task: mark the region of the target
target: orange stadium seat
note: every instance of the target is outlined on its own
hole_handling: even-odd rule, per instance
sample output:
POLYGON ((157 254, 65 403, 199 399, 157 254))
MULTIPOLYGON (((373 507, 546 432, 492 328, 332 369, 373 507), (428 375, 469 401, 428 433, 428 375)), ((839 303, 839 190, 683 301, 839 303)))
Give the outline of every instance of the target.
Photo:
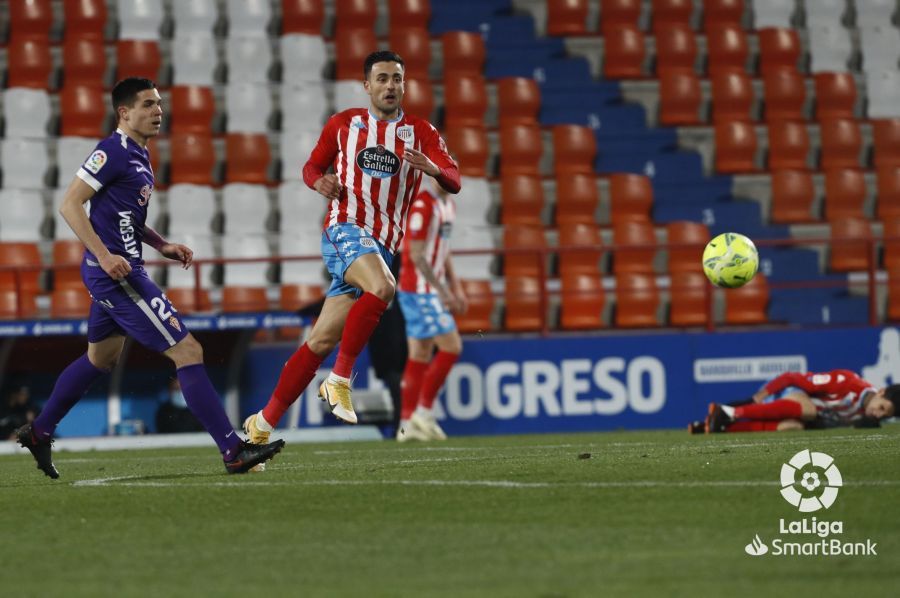
POLYGON ((725 25, 741 26, 741 22, 744 11, 744 0, 704 0, 703 4, 704 26, 704 30, 708 32, 713 29, 720 26, 725 25))
POLYGON ((240 312, 262 312, 270 309, 265 287, 231 286, 225 286, 222 290, 222 297, 221 306, 223 311, 227 313, 240 312))
POLYGON ((888 294, 887 319, 891 321, 896 321, 900 320, 900 270, 890 270, 888 273, 888 294))
POLYGON ((403 108, 406 113, 423 118, 431 122, 434 111, 435 103, 433 91, 431 83, 426 79, 413 79, 405 81, 405 92, 403 100, 403 108))
POLYGON ((654 29, 656 46, 656 72, 660 74, 673 69, 685 70, 693 73, 695 68, 698 50, 695 35, 688 24, 669 24, 664 27, 654 29))
POLYGON ((556 179, 555 221, 559 227, 580 223, 596 224, 596 213, 599 202, 599 191, 597 187, 596 178, 593 174, 580 174, 558 173, 556 179))
POLYGON ((269 182, 268 171, 271 160, 271 154, 267 134, 237 133, 229 133, 226 138, 226 183, 238 183, 265 184, 269 182))
POLYGON ((843 272, 867 270, 871 262, 872 252, 869 242, 873 239, 870 223, 866 219, 849 217, 831 221, 830 270, 837 272, 843 272))
POLYGON ((771 191, 772 203, 770 216, 773 223, 786 224, 809 222, 815 218, 812 213, 813 203, 815 199, 815 192, 812 175, 808 171, 794 170, 777 170, 771 173, 771 191))
POLYGON ((425 26, 409 26, 403 27, 398 26, 390 28, 389 43, 391 49, 404 58, 404 76, 405 80, 416 79, 427 80, 429 76, 428 72, 431 60, 430 34, 425 26))
POLYGON ((360 28, 351 28, 347 26, 342 26, 338 29, 335 42, 336 62, 336 80, 354 80, 361 81, 363 77, 362 66, 367 56, 378 46, 371 22, 368 27, 360 28))
POLYGON ((388 5, 390 28, 401 27, 416 27, 427 28, 431 15, 429 0, 389 0, 388 5))
POLYGON ((710 284, 703 272, 679 272, 671 277, 670 290, 670 306, 669 321, 672 326, 705 326, 709 320, 710 311, 709 302, 712 289, 710 284))
POLYGON ((541 100, 539 87, 533 79, 521 77, 506 77, 500 79, 497 83, 499 122, 501 128, 511 125, 526 124, 537 124, 541 100))
POLYGON ((92 301, 89 293, 83 286, 79 287, 65 287, 54 290, 51 295, 50 308, 50 313, 51 317, 68 319, 73 318, 82 318, 87 317, 90 311, 92 301))
POLYGON ((644 77, 643 66, 646 55, 645 42, 643 33, 634 25, 629 26, 623 24, 611 29, 604 29, 603 76, 608 79, 632 79, 644 77))
POLYGON ((447 129, 445 136, 445 141, 452 156, 458 161, 460 172, 463 176, 480 177, 487 177, 487 164, 489 149, 487 137, 483 126, 455 126, 447 129))
POLYGON ((615 290, 616 302, 615 316, 614 320, 617 327, 629 328, 640 327, 654 327, 659 325, 657 313, 659 306, 659 293, 654 275, 650 274, 634 272, 620 272, 615 274, 616 286, 615 290))
POLYGON ((465 314, 455 315, 458 328, 462 333, 472 333, 492 330, 494 326, 491 318, 495 304, 495 299, 488 280, 468 280, 462 279, 462 285, 468 301, 468 308, 465 314))
POLYGON ((857 90, 854 75, 848 72, 825 72, 813 74, 816 98, 816 118, 819 120, 837 118, 854 118, 854 109, 857 98, 857 90))
POLYGON ((825 216, 828 221, 833 222, 837 220, 848 218, 865 218, 863 210, 866 196, 866 183, 862 172, 858 170, 849 168, 836 168, 825 171, 825 216))
POLYGON ((767 309, 769 298, 769 287, 768 282, 764 274, 759 271, 749 283, 736 289, 729 289, 726 294, 725 323, 735 325, 763 324, 768 322, 767 309))
POLYGON ((37 312, 37 308, 34 294, 25 293, 19 294, 13 289, 0 287, 0 320, 8 320, 33 317, 37 312))
POLYGON ((880 168, 888 166, 900 166, 900 118, 895 118, 891 119, 879 119, 871 121, 873 144, 873 163, 876 168, 880 168))
POLYGON ((883 244, 884 268, 891 272, 897 272, 900 268, 900 217, 891 218, 883 220, 883 244))
POLYGON ((543 147, 541 131, 537 124, 527 125, 521 124, 508 126, 500 129, 500 167, 502 175, 521 174, 538 175, 540 172, 539 165, 543 151, 543 147))
POLYGON ((796 69, 780 68, 764 73, 762 78, 763 82, 765 103, 765 118, 766 122, 791 121, 803 121, 807 120, 803 112, 806 100, 806 88, 803 76, 796 69))
POLYGON ((725 174, 747 173, 759 170, 755 163, 755 158, 758 146, 755 130, 752 124, 739 121, 719 122, 715 126, 715 167, 717 172, 725 174))
POLYGON ((558 251, 558 268, 560 276, 583 274, 596 276, 601 273, 601 260, 603 259, 602 242, 598 225, 594 223, 588 224, 570 224, 558 228, 558 246, 562 248, 581 246, 581 249, 563 250, 558 251))
POLYGON ((600 7, 601 21, 601 25, 604 31, 608 29, 621 25, 626 25, 637 26, 642 10, 642 0, 601 0, 600 7))
POLYGON ((505 330, 510 331, 537 331, 542 329, 545 323, 545 314, 541 304, 547 304, 541 300, 542 280, 534 277, 518 276, 512 278, 507 277, 505 281, 505 330))
POLYGON ((758 31, 760 54, 760 72, 764 75, 785 68, 796 71, 802 51, 800 39, 795 29, 768 27, 758 31))
POLYGON ((692 16, 694 12, 694 5, 693 0, 652 0, 652 8, 653 26, 654 30, 672 25, 690 25, 692 16))
POLYGON ((713 122, 738 120, 747 122, 754 120, 751 114, 754 98, 754 93, 751 79, 745 72, 734 70, 718 71, 711 75, 712 105, 713 122))
POLYGON ((605 304, 605 294, 600 277, 596 275, 580 274, 562 276, 561 285, 561 306, 560 327, 565 330, 586 330, 604 327, 603 312, 605 304))
POLYGON ((104 88, 104 78, 106 67, 106 57, 104 45, 101 40, 87 38, 67 37, 63 46, 63 79, 64 85, 74 85, 79 84, 104 88))
POLYGON ((147 78, 157 82, 162 61, 158 42, 154 40, 117 40, 116 45, 116 81, 130 76, 147 78))
POLYGON ((583 35, 588 33, 586 22, 588 14, 588 0, 556 0, 548 3, 547 34, 554 36, 583 35))
POLYGON ((175 288, 167 288, 165 291, 166 296, 175 308, 182 314, 189 314, 201 312, 207 312, 212 310, 212 304, 208 290, 201 288, 181 287, 175 288))
MULTIPOLYGON (((517 276, 538 277, 546 276, 546 268, 544 268, 543 255, 535 251, 516 251, 504 254, 503 259, 503 275, 508 278, 517 276)), ((503 233, 503 245, 505 249, 522 250, 536 250, 547 248, 543 228, 534 226, 505 226, 503 233)))
POLYGON ((198 85, 179 85, 171 88, 171 118, 170 131, 174 134, 186 134, 190 133, 203 134, 209 133, 212 128, 212 122, 216 109, 216 104, 212 88, 198 85))
POLYGON ((809 170, 808 159, 810 144, 806 124, 792 122, 778 122, 767 126, 769 147, 768 168, 773 171, 786 169, 801 170, 809 170))
POLYGON ((281 0, 282 34, 302 34, 321 35, 324 18, 324 3, 319 0, 281 0))
MULTIPOLYGON (((22 242, 0 242, 0 266, 29 267, 42 266, 40 251, 36 243, 22 242)), ((24 293, 33 295, 41 292, 40 283, 40 270, 22 270, 17 274, 12 271, 0 271, 0 288, 18 290, 24 293)))
POLYGON ((820 168, 824 170, 834 168, 861 168, 860 157, 863 143, 859 123, 852 119, 830 119, 820 122, 821 153, 820 168))
POLYGON ((450 31, 441 36, 445 78, 449 73, 453 76, 482 76, 486 55, 486 51, 483 37, 477 33, 462 31, 450 31))
POLYGON ((877 189, 877 204, 876 213, 879 219, 883 221, 890 218, 900 218, 900 166, 885 166, 877 169, 876 173, 877 189))
POLYGON ((627 220, 613 224, 613 237, 614 243, 617 247, 613 256, 613 269, 615 273, 640 273, 651 274, 655 271, 653 262, 656 252, 656 240, 653 223, 648 222, 627 220), (618 246, 629 246, 623 249, 618 246))
POLYGON ((65 36, 67 40, 73 37, 103 41, 107 18, 106 0, 64 0, 63 5, 65 24, 65 36))
POLYGON ((64 86, 59 95, 60 103, 60 135, 96 138, 105 137, 110 132, 106 130, 106 99, 101 88, 85 85, 74 84, 64 86))
POLYGON ((688 272, 702 272, 701 260, 703 251, 711 236, 707 226, 701 222, 683 221, 673 221, 666 225, 668 243, 673 245, 678 244, 685 245, 681 247, 669 247, 668 252, 668 271, 674 274, 688 272))
POLYGON ((745 73, 749 52, 747 37, 743 30, 737 25, 723 24, 707 31, 708 72, 711 77, 717 73, 736 70, 745 73))
POLYGON ((554 158, 554 173, 558 176, 565 174, 595 174, 594 163, 597 152, 597 144, 594 131, 588 127, 576 125, 555 125, 552 130, 552 134, 554 158))
POLYGON ((501 177, 501 224, 508 225, 541 226, 543 222, 541 218, 544 206, 544 195, 541 179, 537 174, 511 173, 504 173, 501 177))
POLYGON ((287 311, 296 311, 325 298, 325 292, 322 285, 310 284, 282 284, 280 288, 280 309, 287 311))
POLYGON ((78 240, 56 240, 53 244, 52 254, 53 274, 53 288, 75 287, 79 288, 83 286, 80 270, 80 265, 83 259, 84 245, 78 240), (64 265, 64 268, 57 268, 64 265))
POLYGON ((700 110, 702 103, 702 94, 700 80, 693 72, 677 70, 661 72, 659 76, 659 95, 660 99, 659 120, 661 125, 671 126, 700 124, 702 121, 700 117, 700 110))
POLYGON ((610 190, 610 217, 613 225, 631 221, 648 222, 652 221, 650 213, 653 203, 653 191, 650 179, 643 175, 628 173, 616 173, 609 176, 610 190))
MULTIPOLYGON (((373 29, 377 16, 377 0, 335 0, 334 4, 335 12, 335 21, 336 37, 342 37, 342 31, 345 30, 373 29)), ((377 48, 377 45, 371 45, 369 52, 377 48)))
POLYGON ((190 183, 201 185, 214 185, 213 170, 216 164, 216 157, 211 135, 189 134, 173 135, 169 138, 170 152, 170 173, 169 184, 190 183))
POLYGON ((484 78, 480 75, 464 76, 448 76, 445 72, 444 83, 444 96, 445 112, 444 123, 447 128, 453 128, 459 126, 483 125, 488 102, 484 78))
POLYGON ((46 39, 12 36, 7 45, 7 87, 26 87, 46 90, 50 89, 49 81, 53 66, 50 50, 49 43, 46 39))
POLYGON ((46 41, 49 37, 49 33, 53 20, 52 0, 33 0, 25 2, 9 2, 9 27, 18 39, 35 38, 46 41))

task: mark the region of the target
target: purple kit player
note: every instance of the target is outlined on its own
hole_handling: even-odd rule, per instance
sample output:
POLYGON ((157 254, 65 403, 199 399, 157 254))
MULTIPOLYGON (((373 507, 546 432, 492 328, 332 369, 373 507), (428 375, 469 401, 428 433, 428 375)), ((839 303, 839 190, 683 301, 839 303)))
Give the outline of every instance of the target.
POLYGON ((146 147, 149 138, 159 134, 162 115, 161 98, 152 80, 131 77, 118 83, 112 91, 112 104, 117 116, 117 130, 101 142, 82 165, 66 191, 60 212, 86 248, 81 268, 82 278, 93 300, 89 316, 87 353, 70 364, 60 375, 38 419, 16 431, 19 443, 31 451, 40 470, 53 479, 60 477, 51 459, 51 440, 57 425, 97 378, 111 370, 121 354, 126 333, 152 350, 163 353, 174 362, 179 380, 188 407, 214 439, 223 457, 227 473, 243 473, 275 456, 284 446, 283 440, 261 445, 245 443, 229 422, 203 364, 202 347, 189 332, 167 297, 150 279, 142 264, 142 243, 148 244, 167 258, 181 262, 186 270, 191 265, 193 253, 187 246, 169 242, 144 223, 155 180, 146 147), (83 207, 91 200, 90 218, 83 207))

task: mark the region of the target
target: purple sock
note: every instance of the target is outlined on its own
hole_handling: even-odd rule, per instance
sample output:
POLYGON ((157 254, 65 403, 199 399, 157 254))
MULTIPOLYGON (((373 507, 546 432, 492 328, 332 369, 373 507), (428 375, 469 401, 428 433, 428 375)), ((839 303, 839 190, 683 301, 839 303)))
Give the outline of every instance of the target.
POLYGON ((219 397, 207 375, 204 364, 194 364, 177 369, 177 376, 185 399, 190 410, 213 438, 226 461, 233 459, 239 450, 241 439, 229 421, 223 408, 219 397))
POLYGON ((96 379, 108 371, 93 366, 86 353, 69 365, 59 376, 49 399, 38 416, 33 423, 33 432, 37 438, 51 438, 58 424, 70 410, 81 398, 96 379))

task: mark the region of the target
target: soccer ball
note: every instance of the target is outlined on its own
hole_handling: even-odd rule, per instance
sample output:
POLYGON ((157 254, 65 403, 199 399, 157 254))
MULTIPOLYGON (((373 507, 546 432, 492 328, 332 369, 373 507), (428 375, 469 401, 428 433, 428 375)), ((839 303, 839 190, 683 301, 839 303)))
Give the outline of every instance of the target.
POLYGON ((718 235, 706 245, 703 255, 703 269, 708 279, 717 286, 727 288, 737 288, 749 282, 757 272, 759 263, 758 252, 752 240, 741 234, 728 232, 718 235))

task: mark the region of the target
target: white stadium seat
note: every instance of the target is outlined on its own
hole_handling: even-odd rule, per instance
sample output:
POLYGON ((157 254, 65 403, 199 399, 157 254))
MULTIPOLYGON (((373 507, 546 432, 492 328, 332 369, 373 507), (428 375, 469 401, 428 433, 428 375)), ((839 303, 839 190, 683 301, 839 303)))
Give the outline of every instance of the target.
POLYGON ((210 235, 212 231, 212 221, 217 211, 214 192, 211 187, 191 184, 175 184, 168 191, 168 208, 167 212, 169 216, 168 231, 169 236, 188 235, 210 235))
MULTIPOLYGON (((74 232, 59 212, 67 187, 62 187, 54 190, 51 207, 54 221, 54 233, 53 238, 59 240, 75 240, 77 237, 74 232)), ((83 205, 87 214, 90 215, 90 200, 83 205)))
POLYGON ((227 132, 264 133, 268 131, 268 123, 272 110, 272 101, 269 91, 268 85, 253 83, 232 83, 225 88, 225 97, 227 120, 227 132))
POLYGON ((281 86, 280 94, 281 114, 281 129, 283 133, 310 130, 320 131, 326 120, 335 111, 331 109, 326 90, 326 83, 322 81, 311 81, 302 83, 286 84, 281 86))
POLYGON ((896 0, 862 0, 855 2, 857 28, 872 25, 886 25, 890 24, 897 7, 896 0))
POLYGON ((822 72, 844 72, 848 70, 848 62, 852 52, 852 45, 848 31, 838 24, 837 26, 816 26, 808 29, 811 59, 811 72, 815 73, 822 72))
POLYGON ((214 27, 219 17, 217 4, 217 0, 178 0, 172 3, 172 15, 175 26, 175 38, 191 36, 195 34, 203 34, 212 35, 214 27))
MULTIPOLYGON (((269 262, 252 262, 240 263, 226 262, 224 266, 224 284, 231 286, 245 286, 258 287, 267 285, 266 273, 269 268, 269 262)), ((237 237, 228 237, 224 239, 222 247, 223 258, 270 257, 271 253, 264 235, 242 235, 237 237)))
POLYGON ((886 71, 870 72, 865 73, 868 101, 868 119, 895 118, 900 117, 900 71, 895 69, 886 71))
MULTIPOLYGON (((321 259, 313 260, 295 260, 281 262, 280 275, 280 282, 284 284, 323 284, 324 280, 323 267, 321 259)), ((321 236, 281 234, 279 241, 279 255, 286 256, 321 256, 321 236)))
POLYGON ((228 81, 233 84, 240 83, 268 83, 268 74, 273 61, 271 42, 268 37, 257 37, 239 36, 225 39, 226 62, 228 69, 228 81))
MULTIPOLYGON (((806 21, 807 27, 822 26, 841 26, 842 19, 847 7, 845 0, 813 0, 805 3, 806 17, 806 21)), ((788 2, 783 0, 784 4, 793 4, 793 2, 788 2)))
POLYGON ((164 12, 162 0, 118 0, 118 4, 119 39, 126 40, 160 40, 160 28, 163 22, 164 12))
POLYGON ((57 141, 57 167, 58 172, 57 187, 66 187, 84 162, 93 151, 100 140, 81 137, 60 137, 57 141))
MULTIPOLYGON (((199 235, 186 235, 173 240, 188 246, 193 252, 195 260, 217 258, 212 237, 199 235)), ((190 288, 195 286, 195 271, 196 265, 187 270, 177 265, 172 265, 167 267, 168 273, 167 286, 175 288, 190 288)), ((200 268, 200 286, 206 290, 213 286, 212 278, 215 268, 211 265, 205 265, 200 268)))
POLYGON ((237 233, 262 234, 266 233, 266 221, 270 212, 270 206, 269 197, 265 186, 242 183, 232 183, 224 186, 222 192, 222 201, 224 217, 224 231, 226 235, 232 235, 237 233))
POLYGON ((278 204, 280 215, 280 229, 283 235, 297 236, 306 235, 318 235, 321 231, 325 215, 330 201, 308 186, 302 181, 296 180, 282 183, 278 191, 278 204))
POLYGON ((282 72, 282 83, 295 83, 309 81, 319 81, 323 79, 323 70, 327 61, 326 46, 323 38, 317 35, 301 34, 288 34, 280 37, 280 48, 282 72))
POLYGON ((215 71, 218 62, 215 42, 211 34, 197 33, 180 36, 176 35, 171 44, 173 71, 173 85, 190 85, 213 86, 215 71))
POLYGON ((3 94, 3 114, 5 125, 5 138, 47 138, 47 126, 51 113, 51 105, 47 91, 27 88, 8 88, 3 94))
POLYGON ((227 6, 228 24, 228 36, 252 36, 268 38, 267 28, 271 18, 271 4, 269 0, 228 0, 227 6))
POLYGON ((44 179, 49 163, 46 146, 44 140, 28 139, 5 139, 0 141, 0 170, 2 168, 3 188, 12 189, 41 189, 45 187, 44 179))
POLYGON ((785 28, 791 27, 791 18, 795 8, 793 1, 777 0, 754 0, 754 14, 755 26, 757 30, 768 27, 785 28))
POLYGON ((352 108, 368 108, 370 104, 370 99, 364 88, 362 81, 352 80, 341 80, 334 83, 335 95, 335 112, 340 112, 352 108))
POLYGON ((457 228, 471 226, 486 226, 488 222, 488 217, 492 208, 492 200, 488 181, 482 177, 461 177, 462 188, 459 194, 455 196, 457 209, 456 222, 457 228))
MULTIPOLYGON (((451 252, 455 250, 495 249, 496 245, 492 229, 486 225, 478 226, 463 226, 456 222, 451 235, 450 242, 451 252)), ((494 254, 488 254, 462 255, 456 255, 452 257, 452 261, 455 274, 460 278, 470 280, 487 280, 491 278, 490 268, 495 258, 494 254)))
POLYGON ((862 68, 865 72, 897 69, 900 58, 900 31, 889 22, 885 24, 860 27, 859 31, 862 57, 862 68))
POLYGON ((289 134, 281 134, 280 139, 281 175, 282 181, 293 181, 300 180, 303 168, 318 140, 321 131, 308 130, 289 134))
POLYGON ((32 191, 4 189, 0 191, 0 213, 2 217, 0 221, 0 241, 38 241, 41 237, 40 230, 45 218, 45 208, 42 195, 39 191, 32 191))

